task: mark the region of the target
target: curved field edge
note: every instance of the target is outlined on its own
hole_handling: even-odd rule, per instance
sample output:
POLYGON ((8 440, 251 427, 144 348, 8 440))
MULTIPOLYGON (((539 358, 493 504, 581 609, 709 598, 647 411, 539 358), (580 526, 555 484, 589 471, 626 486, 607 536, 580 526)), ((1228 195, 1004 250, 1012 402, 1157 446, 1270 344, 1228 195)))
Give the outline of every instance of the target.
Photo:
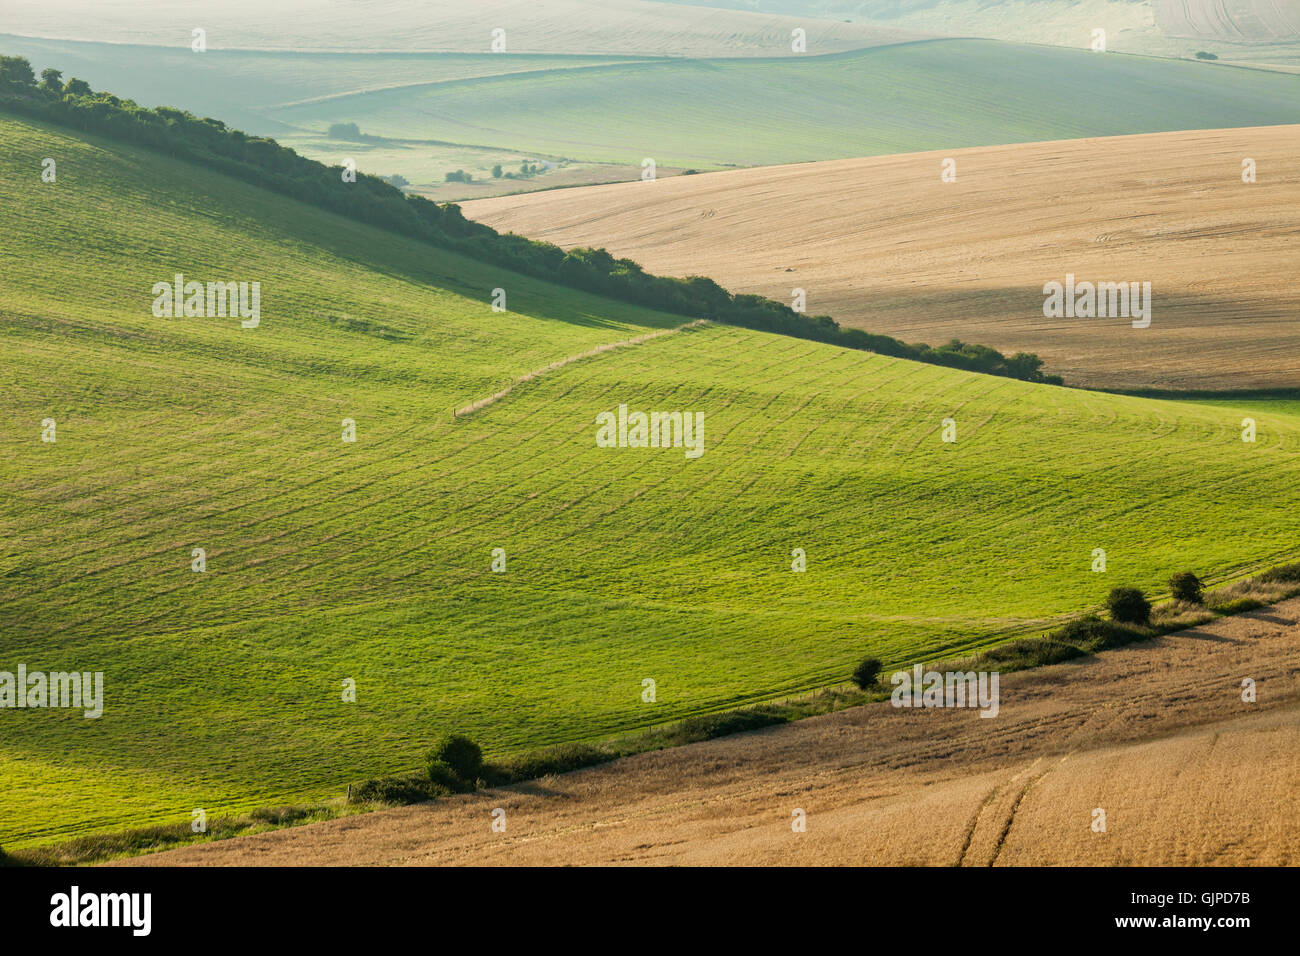
POLYGON ((916 341, 974 340, 1005 352, 1033 352, 1070 384, 1114 390, 1189 390, 1295 387, 1300 383, 1300 293, 1280 277, 1295 273, 1295 232, 1289 211, 1300 203, 1300 172, 1291 158, 1300 150, 1300 124, 1046 142, 729 171, 643 183, 583 188, 464 203, 464 214, 485 224, 570 248, 596 244, 669 277, 699 271, 738 292, 785 298, 803 288, 809 311, 832 313, 841 324, 916 341), (1150 282, 1150 327, 1135 330, 1124 316, 1045 318, 1043 283, 1064 282, 1068 273, 1080 280, 1150 282), (1242 182, 1247 157, 1259 173, 1256 182, 1242 182), (956 181, 940 180, 949 162, 956 181))
POLYGON ((34 711, 3 714, 3 843, 12 847, 180 817, 201 806, 213 815, 337 792, 339 781, 404 769, 435 727, 467 731, 498 757, 547 743, 588 739, 840 680, 848 665, 868 651, 891 663, 967 651, 1073 612, 1098 598, 1090 552, 1107 546, 1112 576, 1153 589, 1184 565, 1221 577, 1291 554, 1297 538, 1288 496, 1300 444, 1295 410, 1261 404, 1223 409, 1039 387, 721 326, 696 327, 570 365, 521 386, 480 414, 456 421, 451 410, 546 362, 677 323, 671 318, 518 278, 157 157, 8 123, 0 200, 20 213, 6 234, 5 339, 2 530, 14 545, 0 560, 3 657, 41 670, 92 669, 109 674, 105 717, 34 711), (153 318, 150 287, 179 269, 194 278, 259 278, 264 286, 262 325, 153 318), (622 404, 705 414, 705 454, 596 448, 594 416, 622 404), (58 184, 40 184, 41 157, 60 156, 58 184), (512 312, 491 312, 491 289, 507 282, 512 312), (1244 410, 1258 417, 1259 441, 1239 441, 1244 410), (653 712, 639 698, 646 676, 659 682, 653 712), (60 422, 56 445, 39 441, 44 417, 60 422), (208 572, 189 570, 193 547, 208 548, 208 572), (358 442, 340 442, 341 419, 358 421, 358 442), (807 550, 809 571, 790 572, 792 548, 807 550), (508 552, 507 573, 490 572, 494 547, 508 552), (340 700, 341 680, 357 679, 357 703, 340 700), (941 442, 943 418, 956 419, 958 442, 941 442))
MULTIPOLYGON (((823 688, 816 692, 646 729, 600 741, 592 745, 553 747, 521 754, 503 763, 487 764, 476 789, 496 789, 607 763, 627 757, 768 728, 886 700, 890 692, 879 687, 862 690, 848 685, 823 688)), ((368 799, 348 784, 345 796, 310 805, 264 807, 244 816, 207 819, 205 833, 195 834, 188 822, 92 835, 65 842, 29 848, 7 856, 0 847, 0 865, 21 866, 80 865, 115 861, 361 814, 437 799, 419 771, 406 776, 368 782, 388 788, 388 799, 368 799)), ((996 650, 964 661, 922 662, 932 669, 964 671, 990 667, 1005 675, 1099 654, 1105 655, 1126 643, 1201 633, 1195 629, 1231 617, 1290 600, 1300 593, 1300 564, 1280 568, 1282 581, 1247 578, 1207 594, 1204 605, 1197 607, 1174 601, 1155 607, 1156 625, 1144 627, 1130 625, 1117 628, 1118 640, 1105 647, 1064 656, 1036 655, 1030 644, 1046 648, 1058 641, 1055 633, 1021 645, 1013 655, 1000 655, 996 650)), ((972 841, 969 836, 962 849, 963 866, 972 841)), ((979 823, 982 808, 971 828, 979 823)))
MULTIPOLYGON (((170 154, 360 221, 544 281, 689 317, 711 319, 734 325, 962 369, 1009 376, 1028 381, 1061 383, 1059 376, 1044 375, 1038 357, 1022 353, 1009 357, 991 349, 954 340, 938 348, 842 328, 829 315, 808 316, 781 302, 753 296, 735 296, 705 277, 693 276, 683 280, 651 275, 631 260, 616 260, 602 249, 565 250, 467 221, 456 204, 438 205, 421 196, 407 194, 379 177, 350 175, 343 167, 328 168, 268 139, 252 139, 216 120, 203 119, 169 108, 146 110, 110 94, 86 89, 83 80, 75 91, 37 83, 29 63, 20 57, 0 57, 0 87, 9 92, 0 104, 21 114, 80 130, 90 129, 129 143, 143 142, 156 153, 170 154)), ((504 311, 503 288, 493 289, 493 311, 504 311)), ((55 160, 46 157, 42 170, 55 160)))
POLYGON ((292 126, 323 130, 333 122, 357 120, 367 132, 399 139, 435 139, 532 152, 583 161, 640 166, 647 156, 662 166, 712 168, 782 164, 930 150, 1137 133, 1300 122, 1296 98, 1300 78, 1284 74, 1145 57, 964 39, 925 41, 778 61, 708 60, 659 61, 532 75, 475 78, 472 99, 452 87, 369 93, 274 111, 271 117, 292 126))

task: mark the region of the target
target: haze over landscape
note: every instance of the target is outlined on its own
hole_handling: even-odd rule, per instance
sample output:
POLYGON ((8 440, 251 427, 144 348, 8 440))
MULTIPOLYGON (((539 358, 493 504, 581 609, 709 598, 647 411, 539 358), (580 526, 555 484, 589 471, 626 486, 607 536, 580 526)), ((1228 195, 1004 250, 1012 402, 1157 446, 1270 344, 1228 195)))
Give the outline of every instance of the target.
POLYGON ((1300 13, 1275 0, 715 0, 583 0, 188 2, 184 0, 4 0, 0 29, 0 488, 0 863, 192 865, 1296 865, 1300 830, 1294 787, 1300 708, 1300 518, 1294 483, 1300 460, 1300 13), (1001 677, 979 712, 942 694, 942 674, 1001 677), (102 678, 102 713, 57 701, 64 672, 102 678), (939 703, 899 704, 897 674, 939 673, 939 703))

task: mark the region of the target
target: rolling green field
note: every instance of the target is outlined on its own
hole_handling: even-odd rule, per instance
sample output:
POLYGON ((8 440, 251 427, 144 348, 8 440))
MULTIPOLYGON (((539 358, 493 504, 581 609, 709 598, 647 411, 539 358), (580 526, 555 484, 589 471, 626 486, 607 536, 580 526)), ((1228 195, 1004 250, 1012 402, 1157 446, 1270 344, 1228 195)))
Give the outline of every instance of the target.
POLYGON ((538 151, 587 161, 638 164, 646 157, 677 166, 764 165, 946 148, 1142 132, 1291 123, 1300 120, 1300 77, 1259 71, 1217 68, 1206 64, 977 40, 952 40, 893 45, 846 54, 773 60, 700 60, 641 63, 471 79, 415 88, 370 92, 277 110, 277 118, 295 127, 324 128, 344 115, 361 117, 364 130, 401 138, 433 124, 440 139, 538 151))
MULTIPOLYGON (((1295 14, 1285 12, 1288 4, 1274 4, 1266 0, 1233 0, 1221 6, 1210 0, 1004 0, 762 0, 764 12, 796 16, 835 19, 948 36, 981 37, 1008 41, 1087 48, 1093 28, 1104 28, 1109 51, 1166 57, 1193 57, 1197 51, 1214 52, 1222 61, 1295 71, 1300 50, 1294 28, 1295 14)), ((676 5, 752 9, 755 0, 665 0, 676 5)))
POLYGON ((0 540, 0 669, 103 671, 105 714, 96 721, 67 710, 0 710, 0 844, 13 849, 86 833, 341 794, 348 780, 413 768, 434 729, 464 730, 496 756, 543 743, 579 740, 844 680, 855 661, 871 652, 890 666, 993 643, 1095 605, 1111 585, 1135 584, 1160 592, 1170 572, 1191 567, 1214 581, 1295 556, 1300 519, 1293 506, 1300 422, 1295 402, 1199 405, 1032 385, 716 325, 687 328, 562 365, 460 419, 451 414, 534 369, 677 325, 681 320, 537 282, 353 223, 173 160, 0 116, 0 261, 0 540), (179 272, 195 280, 261 281, 261 326, 242 330, 237 319, 153 317, 151 286, 179 272), (618 406, 704 413, 705 453, 595 447, 595 416, 618 406), (488 304, 494 287, 506 288, 511 312, 494 314, 488 304), (1239 441, 1243 415, 1259 420, 1259 442, 1239 441), (41 158, 57 158, 58 183, 40 183, 41 158), (1107 574, 1089 572, 1095 547, 1108 550, 1107 574), (191 548, 207 549, 207 572, 190 571, 191 548), (957 420, 957 444, 939 441, 945 417, 957 420), (807 550, 807 572, 791 572, 791 549, 807 550), (657 703, 641 703, 642 679, 657 681, 657 703), (57 443, 41 442, 43 419, 57 420, 57 443), (357 442, 341 442, 342 419, 357 421, 357 442), (506 572, 490 571, 494 547, 507 552, 506 572), (341 701, 343 679, 357 681, 356 703, 341 701))
MULTIPOLYGON (((249 131, 273 135, 305 155, 332 165, 351 155, 365 172, 400 175, 442 201, 492 194, 491 187, 444 184, 444 173, 461 168, 489 183, 492 165, 515 169, 523 158, 593 164, 579 181, 604 182, 637 177, 647 156, 662 167, 703 169, 834 159, 923 150, 1106 135, 1300 122, 1300 77, 1209 64, 979 40, 902 43, 843 54, 752 59, 701 59, 489 54, 364 54, 210 51, 199 56, 184 49, 0 37, 0 50, 29 57, 38 70, 51 65, 148 106, 181 104, 198 115, 213 115, 249 131), (354 145, 323 136, 335 122, 352 122, 384 142, 354 145)), ((547 174, 528 181, 527 188, 573 184, 575 179, 547 174)))
MULTIPOLYGON (((86 80, 96 89, 106 89, 148 105, 180 105, 198 115, 212 115, 248 131, 270 135, 282 133, 288 128, 274 116, 277 109, 290 104, 394 87, 410 87, 487 76, 638 61, 632 57, 445 53, 368 53, 212 50, 196 55, 188 47, 53 40, 0 34, 0 52, 28 57, 38 70, 49 65, 86 80)), ((418 137, 436 140, 432 121, 418 137)))

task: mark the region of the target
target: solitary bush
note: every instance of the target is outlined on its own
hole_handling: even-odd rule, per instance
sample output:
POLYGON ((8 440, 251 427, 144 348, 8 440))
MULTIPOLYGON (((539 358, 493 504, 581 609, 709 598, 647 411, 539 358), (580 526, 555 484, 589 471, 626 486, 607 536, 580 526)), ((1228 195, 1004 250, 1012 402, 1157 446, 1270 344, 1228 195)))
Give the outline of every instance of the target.
POLYGON ((327 134, 329 138, 336 139, 359 140, 362 135, 357 124, 354 121, 349 123, 334 123, 329 126, 327 134))
POLYGON ((1107 605, 1113 620, 1123 623, 1144 624, 1149 623, 1151 606, 1140 589, 1128 587, 1116 587, 1108 594, 1107 605))
POLYGON ((1178 600, 1198 604, 1203 602, 1203 583, 1193 572, 1185 571, 1174 575, 1169 580, 1169 584, 1173 597, 1178 600))
POLYGON ((1219 58, 1215 54, 1205 51, 1198 51, 1195 55, 1197 59, 1210 60, 1216 60, 1219 58))
POLYGON ((861 689, 865 690, 875 685, 882 667, 880 660, 870 656, 858 664, 851 676, 853 683, 861 689))
POLYGON ((462 735, 442 733, 436 737, 427 757, 427 763, 431 772, 436 765, 444 765, 461 780, 472 785, 479 775, 483 764, 481 748, 470 739, 462 735))

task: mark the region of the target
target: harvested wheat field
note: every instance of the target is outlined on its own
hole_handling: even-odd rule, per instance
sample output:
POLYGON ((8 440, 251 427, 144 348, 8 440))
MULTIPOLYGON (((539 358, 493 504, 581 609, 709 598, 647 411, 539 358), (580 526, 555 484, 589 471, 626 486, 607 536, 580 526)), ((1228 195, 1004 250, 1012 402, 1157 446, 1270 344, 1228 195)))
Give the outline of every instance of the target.
POLYGON ((759 168, 489 199, 465 204, 467 214, 494 227, 565 246, 601 245, 660 274, 710 276, 731 289, 790 301, 795 289, 805 289, 810 314, 830 314, 844 324, 934 345, 954 337, 1011 352, 1035 352, 1069 384, 1105 388, 1239 389, 1300 387, 1300 163, 1300 126, 1290 125, 1047 142, 759 168), (1151 282, 1150 326, 1133 328, 1134 316, 1044 317, 1044 283, 1066 281, 1067 273, 1085 282, 1151 282), (956 181, 941 181, 942 160, 955 159, 956 181), (1255 160, 1256 183, 1242 182, 1245 159, 1255 160))
POLYGON ((1027 864, 1300 864, 1300 598, 1282 604, 1080 661, 1004 677, 999 715, 986 720, 969 710, 906 710, 870 705, 767 730, 629 758, 604 766, 508 788, 182 849, 128 861, 146 864, 869 864, 984 865, 1027 864), (1243 703, 1239 684, 1247 676, 1257 681, 1258 702, 1243 703), (491 832, 491 811, 505 809, 506 833, 491 832), (794 810, 806 811, 806 832, 791 831, 794 810), (1092 831, 1096 809, 1106 811, 1106 832, 1092 831))
POLYGON ((1172 36, 1265 41, 1269 40, 1300 39, 1300 11, 1284 0, 1151 0, 1156 22, 1162 32, 1172 36))

